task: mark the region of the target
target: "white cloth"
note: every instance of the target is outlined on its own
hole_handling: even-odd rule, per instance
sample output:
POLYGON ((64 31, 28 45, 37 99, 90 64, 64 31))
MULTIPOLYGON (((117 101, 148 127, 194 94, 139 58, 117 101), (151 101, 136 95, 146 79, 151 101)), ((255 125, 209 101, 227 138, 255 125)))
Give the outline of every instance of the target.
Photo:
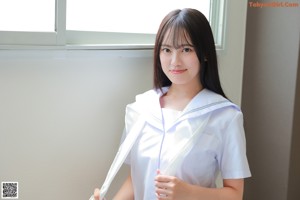
POLYGON ((181 113, 181 111, 179 111, 171 109, 166 108, 162 108, 163 115, 166 128, 167 127, 171 126, 171 124, 172 124, 177 120, 181 113))
POLYGON ((210 113, 210 118, 204 131, 198 139, 191 151, 186 155, 182 164, 173 175, 189 183, 206 187, 215 187, 215 183, 219 170, 224 179, 228 179, 245 178, 251 176, 246 155, 246 148, 242 114, 240 110, 237 106, 221 96, 205 89, 195 96, 182 112, 178 115, 177 119, 173 119, 165 123, 165 131, 162 123, 163 119, 168 121, 169 117, 162 118, 162 111, 159 101, 160 96, 168 90, 167 86, 162 93, 158 90, 151 90, 136 97, 136 102, 127 106, 125 121, 125 131, 123 137, 128 133, 136 120, 142 115, 146 120, 146 124, 138 138, 125 162, 131 166, 131 173, 134 189, 134 197, 138 200, 156 200, 155 194, 154 179, 158 167, 160 146, 162 141, 163 135, 165 134, 162 147, 160 161, 160 170, 163 174, 165 168, 168 164, 168 159, 177 146, 176 141, 187 139, 191 133, 195 130, 200 122, 204 118, 210 113))

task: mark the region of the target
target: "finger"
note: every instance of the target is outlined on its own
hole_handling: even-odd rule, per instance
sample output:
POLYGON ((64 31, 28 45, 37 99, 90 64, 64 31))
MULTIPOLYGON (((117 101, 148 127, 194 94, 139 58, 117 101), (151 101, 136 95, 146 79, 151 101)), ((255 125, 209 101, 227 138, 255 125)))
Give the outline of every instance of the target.
POLYGON ((158 200, 164 200, 169 199, 169 196, 166 194, 160 193, 156 193, 156 196, 158 200))
POLYGON ((96 200, 100 200, 100 191, 97 187, 94 191, 94 199, 96 200))
POLYGON ((168 183, 164 182, 157 182, 156 180, 155 185, 155 187, 158 189, 167 189, 169 187, 168 183))
POLYGON ((170 176, 162 175, 158 174, 160 175, 158 175, 155 177, 155 181, 162 182, 170 182, 171 181, 171 177, 170 176))
POLYGON ((164 195, 169 196, 171 193, 170 189, 169 191, 168 188, 164 187, 159 188, 161 187, 156 187, 155 189, 155 193, 160 195, 164 195))

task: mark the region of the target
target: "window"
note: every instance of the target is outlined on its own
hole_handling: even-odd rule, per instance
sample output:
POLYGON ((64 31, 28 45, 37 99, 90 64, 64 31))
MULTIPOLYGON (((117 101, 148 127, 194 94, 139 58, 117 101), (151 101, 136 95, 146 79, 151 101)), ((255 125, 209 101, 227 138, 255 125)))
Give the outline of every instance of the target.
POLYGON ((209 18, 210 0, 194 1, 171 0, 155 1, 129 0, 115 0, 105 1, 105 7, 103 7, 103 1, 95 0, 73 0, 67 2, 67 30, 89 31, 112 32, 135 33, 146 33, 155 34, 161 21, 166 14, 171 10, 178 8, 192 7, 197 8, 204 13, 207 18, 209 18))
POLYGON ((27 1, 21 0, 1 0, 0 5, 0 31, 22 31, 45 32, 55 32, 55 0, 25 0, 27 1))
POLYGON ((206 15, 209 20, 211 0, 205 0, 201 1, 195 0, 186 1, 178 0, 149 1, 135 0, 117 0, 105 1, 105 7, 103 7, 103 2, 98 0, 88 0, 84 1, 80 0, 67 1, 67 15, 66 26, 68 31, 67 34, 68 35, 67 40, 69 44, 95 43, 106 44, 125 44, 129 41, 133 44, 153 44, 155 39, 155 34, 163 17, 171 10, 178 8, 192 7, 197 8, 206 15), (79 16, 78 13, 82 13, 79 16))
POLYGON ((65 40, 64 36, 65 34, 65 8, 66 0, 0 0, 0 45, 65 45, 65 40))
POLYGON ((38 45, 92 45, 146 45, 150 46, 154 44, 155 34, 162 19, 169 11, 177 8, 192 7, 201 11, 210 21, 216 40, 217 45, 222 44, 224 7, 224 0, 190 0, 186 1, 176 0, 152 1, 144 0, 112 0, 108 1, 94 0, 72 0, 68 1, 64 0, 0 0, 0 44, 4 44, 9 45, 13 44, 38 45))

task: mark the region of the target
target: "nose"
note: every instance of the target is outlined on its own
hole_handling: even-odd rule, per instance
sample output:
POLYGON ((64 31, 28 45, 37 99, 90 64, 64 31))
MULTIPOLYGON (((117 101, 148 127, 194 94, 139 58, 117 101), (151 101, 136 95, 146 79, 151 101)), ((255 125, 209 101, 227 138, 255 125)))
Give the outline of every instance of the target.
POLYGON ((181 61, 179 53, 176 51, 172 54, 171 63, 171 65, 175 67, 181 65, 181 61))

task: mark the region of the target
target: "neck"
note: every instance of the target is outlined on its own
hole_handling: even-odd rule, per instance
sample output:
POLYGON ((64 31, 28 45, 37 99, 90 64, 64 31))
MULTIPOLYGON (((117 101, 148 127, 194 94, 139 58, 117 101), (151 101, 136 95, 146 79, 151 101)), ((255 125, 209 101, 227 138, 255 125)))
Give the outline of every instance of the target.
POLYGON ((172 84, 170 87, 167 95, 169 96, 173 96, 179 98, 187 98, 191 99, 192 98, 200 92, 203 88, 201 84, 194 85, 192 86, 180 85, 172 84))

